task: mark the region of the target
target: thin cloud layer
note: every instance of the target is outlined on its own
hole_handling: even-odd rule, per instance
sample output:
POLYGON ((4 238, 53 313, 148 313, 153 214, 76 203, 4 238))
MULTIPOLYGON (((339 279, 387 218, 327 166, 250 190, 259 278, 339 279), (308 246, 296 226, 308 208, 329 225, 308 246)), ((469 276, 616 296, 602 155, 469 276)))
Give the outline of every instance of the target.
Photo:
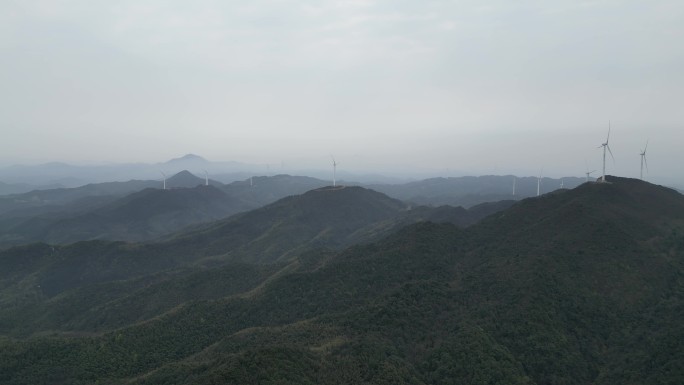
POLYGON ((468 173, 535 173, 542 165, 554 175, 581 175, 586 161, 597 166, 600 157, 595 147, 603 141, 609 118, 614 126, 615 174, 637 176, 640 146, 650 137, 652 172, 668 178, 684 177, 674 164, 683 162, 677 145, 683 142, 683 113, 678 101, 684 82, 683 67, 684 5, 676 1, 519 1, 266 1, 232 2, 212 1, 63 1, 11 1, 0 4, 0 97, 3 134, 2 159, 4 163, 53 160, 78 161, 159 161, 192 151, 212 159, 266 163, 308 158, 311 167, 334 152, 354 169, 411 167, 459 170, 468 173))

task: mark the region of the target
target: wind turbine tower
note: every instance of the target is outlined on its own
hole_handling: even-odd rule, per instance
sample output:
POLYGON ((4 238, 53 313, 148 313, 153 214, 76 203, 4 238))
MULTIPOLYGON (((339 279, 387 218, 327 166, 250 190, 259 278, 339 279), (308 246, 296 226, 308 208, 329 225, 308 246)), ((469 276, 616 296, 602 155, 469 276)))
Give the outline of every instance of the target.
POLYGON ((606 167, 606 149, 607 149, 614 161, 614 158, 609 146, 610 128, 610 120, 609 123, 609 128, 607 137, 606 141, 602 145, 597 148, 599 148, 603 147, 603 164, 602 177, 601 181, 605 184, 605 179, 606 173, 605 171, 606 167))
POLYGON ((208 186, 209 184, 208 176, 208 172, 205 170, 203 170, 205 174, 205 186, 208 186))
POLYGON ((643 173, 644 165, 646 165, 646 169, 648 173, 648 168, 646 158, 646 150, 648 145, 648 141, 647 139, 646 145, 642 152, 640 154, 641 158, 641 162, 640 179, 643 180, 643 173))
POLYGON ((542 171, 541 169, 538 179, 537 188, 537 196, 540 196, 541 190, 541 184, 543 168, 542 167, 542 171))
POLYGON ((515 196, 516 192, 516 185, 517 179, 514 175, 513 180, 512 195, 515 196))
POLYGON ((332 157, 333 171, 333 187, 336 187, 336 168, 337 164, 334 157, 330 156, 332 157))
POLYGON ((163 178, 163 190, 166 190, 166 174, 161 171, 159 172, 162 174, 163 178))

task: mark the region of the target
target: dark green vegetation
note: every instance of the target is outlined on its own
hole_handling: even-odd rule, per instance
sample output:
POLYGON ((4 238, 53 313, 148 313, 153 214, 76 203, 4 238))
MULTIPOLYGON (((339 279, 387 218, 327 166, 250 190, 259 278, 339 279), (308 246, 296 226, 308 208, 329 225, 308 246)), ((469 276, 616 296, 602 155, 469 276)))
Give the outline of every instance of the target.
POLYGON ((5 213, 16 210, 46 206, 51 207, 72 203, 80 199, 91 197, 114 196, 122 196, 148 188, 161 188, 161 182, 153 181, 146 181, 133 180, 126 182, 110 182, 106 183, 90 184, 75 188, 62 188, 42 190, 36 190, 21 194, 4 196, 0 197, 0 213, 5 213))
MULTIPOLYGON (((376 192, 358 187, 313 190, 303 195, 289 197, 262 208, 238 215, 174 236, 163 242, 151 244, 135 244, 99 241, 79 242, 68 246, 28 245, 0 252, 3 267, 0 271, 0 287, 6 295, 6 306, 0 316, 0 332, 23 336, 33 330, 53 329, 73 330, 84 316, 75 312, 85 305, 78 300, 85 292, 90 296, 87 305, 100 314, 119 313, 119 308, 103 309, 98 301, 121 300, 120 296, 132 296, 138 302, 146 298, 131 290, 190 274, 211 283, 211 269, 229 263, 287 263, 292 258, 314 249, 338 249, 363 241, 372 241, 404 225, 426 219, 433 219, 465 225, 475 222, 505 203, 486 205, 469 210, 448 208, 406 210, 404 204, 376 192), (72 306, 74 311, 64 311, 62 306, 72 306), (111 292, 115 297, 105 296, 103 292, 111 292), (57 318, 49 315, 63 313, 57 318), (106 284, 102 288, 91 285, 106 284)), ((184 302, 187 298, 181 296, 175 301, 162 300, 163 306, 138 303, 137 307, 152 307, 156 313, 145 313, 149 318, 184 302)), ((115 314, 120 318, 95 322, 96 328, 109 328, 131 319, 115 314)), ((154 200, 129 212, 129 218, 147 210, 157 210, 154 200)), ((149 194, 166 195, 193 190, 151 190, 149 194)), ((155 297, 150 297, 148 302, 161 301, 155 297)), ((213 191, 212 186, 198 188, 213 191)))
POLYGON ((314 178, 302 176, 281 175, 269 176, 257 176, 241 181, 234 182, 225 186, 224 191, 233 196, 247 203, 254 208, 260 207, 266 204, 272 203, 282 198, 289 196, 302 194, 310 190, 326 186, 328 182, 314 178))
POLYGON ((135 245, 86 242, 54 250, 48 245, 26 246, 0 253, 0 302, 4 337, 0 337, 0 384, 68 383, 211 384, 684 384, 684 197, 674 191, 635 180, 610 178, 611 184, 585 184, 577 188, 523 201, 463 230, 451 224, 418 223, 405 227, 382 240, 337 251, 310 249, 282 254, 288 233, 331 227, 314 238, 331 233, 331 245, 343 246, 351 236, 340 230, 346 222, 358 227, 359 216, 374 220, 400 203, 366 190, 313 191, 275 204, 241 216, 253 220, 241 227, 229 221, 158 245, 135 245), (247 249, 244 254, 230 254, 236 246, 260 241, 282 251, 247 249), (200 234, 215 240, 195 255, 190 250, 209 241, 200 234), (256 252, 255 261, 276 263, 255 264, 246 257, 256 252), (255 227, 264 220, 272 225, 266 228, 255 227))
POLYGON ((272 177, 258 177, 251 180, 224 185, 210 179, 209 186, 204 186, 205 180, 185 170, 166 180, 167 191, 161 191, 162 181, 135 181, 92 184, 76 188, 61 188, 0 197, 0 248, 39 241, 62 244, 83 240, 102 239, 132 241, 149 240, 178 231, 190 225, 209 222, 240 212, 260 207, 287 196, 303 193, 313 188, 324 186, 324 182, 313 178, 279 175, 272 177))
POLYGON ((190 225, 217 220, 246 209, 245 205, 213 186, 200 186, 193 188, 162 190, 149 188, 109 202, 97 201, 100 205, 90 208, 81 200, 77 202, 78 208, 70 211, 27 218, 21 221, 9 221, 4 232, 5 242, 25 243, 29 241, 42 241, 54 244, 64 244, 83 240, 104 239, 138 241, 150 239, 173 232, 190 225))
MULTIPOLYGON (((80 217, 96 211, 130 194, 149 188, 154 188, 160 186, 160 182, 131 180, 127 182, 114 182, 85 185, 77 188, 62 188, 32 191, 27 193, 4 196, 0 197, 0 248, 14 245, 43 240, 42 236, 49 232, 49 228, 54 226, 61 221, 80 217)), ((84 234, 85 238, 80 238, 77 240, 90 239, 94 234, 84 234)), ((83 228, 91 224, 84 223, 83 228)))
MULTIPOLYGON (((76 188, 61 188, 0 197, 0 248, 40 241, 55 244, 63 244, 84 240, 100 239, 130 241, 147 241, 179 231, 190 225, 208 222, 272 203, 279 199, 325 186, 326 182, 318 179, 300 176, 280 175, 269 177, 255 177, 225 185, 212 179, 208 180, 209 186, 205 186, 205 180, 185 170, 169 177, 165 182, 169 192, 153 191, 162 189, 163 181, 137 181, 91 184, 76 188)), ((395 198, 415 204, 446 205, 469 207, 485 202, 492 202, 528 196, 536 192, 536 178, 518 178, 516 197, 511 195, 512 176, 492 176, 488 177, 439 178, 399 185, 379 185, 374 188, 395 198)), ((195 156, 187 156, 170 163, 189 161, 199 168, 205 161, 195 156)), ((547 178, 543 189, 556 188, 559 182, 547 178)), ((455 223, 466 224, 462 219, 473 214, 456 213, 459 218, 455 223)), ((577 178, 566 179, 566 186, 577 184, 577 178)))

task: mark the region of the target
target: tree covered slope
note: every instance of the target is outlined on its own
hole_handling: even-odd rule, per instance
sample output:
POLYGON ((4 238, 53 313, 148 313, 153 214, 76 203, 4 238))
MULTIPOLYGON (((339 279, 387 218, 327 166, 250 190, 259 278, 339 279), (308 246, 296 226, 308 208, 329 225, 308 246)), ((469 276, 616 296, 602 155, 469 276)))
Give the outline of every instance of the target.
MULTIPOLYGON (((77 313, 68 320, 70 334, 56 333, 67 320, 38 323, 33 329, 0 338, 0 384, 44 383, 223 384, 586 384, 644 383, 675 384, 684 382, 684 236, 684 198, 674 191, 635 180, 610 178, 610 184, 585 184, 573 189, 522 201, 464 230, 451 224, 418 223, 406 227, 380 241, 336 251, 309 250, 269 264, 254 265, 247 261, 195 266, 193 270, 171 270, 63 290, 49 299, 50 305, 77 313), (134 317, 166 302, 182 296, 175 306, 151 318, 134 317), (110 295, 111 302, 96 300, 110 295)), ((28 280, 41 264, 44 251, 35 246, 12 258, 3 253, 3 285, 25 295, 31 292, 7 284, 12 276, 28 280)), ((370 199, 365 209, 369 218, 392 206, 388 201, 370 199)), ((317 195, 295 211, 330 209, 317 195)), ((6 310, 12 294, 3 289, 3 306, 6 310)), ((18 322, 28 319, 30 313, 15 313, 18 322)), ((310 223, 326 220, 313 214, 310 223)))

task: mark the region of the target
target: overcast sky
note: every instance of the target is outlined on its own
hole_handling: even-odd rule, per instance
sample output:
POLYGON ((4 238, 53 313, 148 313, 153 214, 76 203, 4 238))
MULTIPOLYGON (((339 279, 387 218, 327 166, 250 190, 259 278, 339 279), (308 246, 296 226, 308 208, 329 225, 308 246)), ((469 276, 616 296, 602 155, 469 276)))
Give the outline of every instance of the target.
POLYGON ((333 153, 343 169, 376 172, 404 167, 441 170, 451 174, 537 174, 542 166, 548 176, 583 175, 586 168, 601 169, 601 150, 596 148, 606 139, 609 119, 612 123, 611 146, 616 163, 608 162, 609 174, 639 176, 639 152, 649 139, 648 160, 652 176, 684 179, 684 3, 680 0, 513 1, 449 0, 312 0, 186 1, 0 0, 0 163, 71 162, 159 162, 191 152, 213 160, 325 167, 333 153))

